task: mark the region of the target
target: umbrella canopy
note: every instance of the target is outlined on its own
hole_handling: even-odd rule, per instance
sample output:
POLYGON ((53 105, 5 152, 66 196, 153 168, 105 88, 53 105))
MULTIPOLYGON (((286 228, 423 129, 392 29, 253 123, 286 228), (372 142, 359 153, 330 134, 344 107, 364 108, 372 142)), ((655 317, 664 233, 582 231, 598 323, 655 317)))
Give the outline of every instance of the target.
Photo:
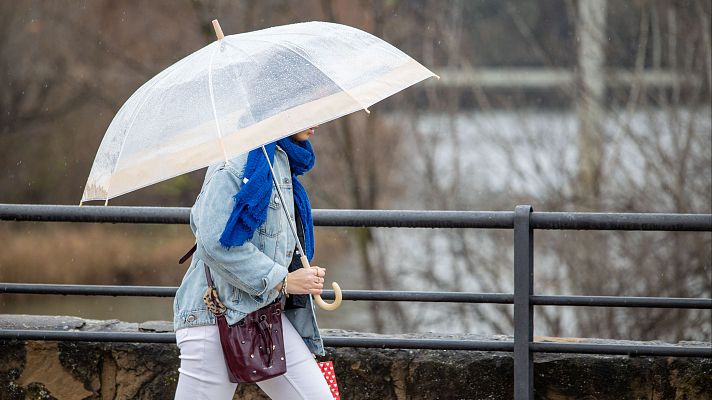
POLYGON ((227 36, 204 47, 172 65, 141 86, 123 105, 111 123, 101 143, 84 190, 82 201, 105 200, 234 157, 263 145, 367 107, 419 81, 436 75, 401 51, 373 35, 345 25, 322 22, 309 22, 275 27, 257 31, 227 36))

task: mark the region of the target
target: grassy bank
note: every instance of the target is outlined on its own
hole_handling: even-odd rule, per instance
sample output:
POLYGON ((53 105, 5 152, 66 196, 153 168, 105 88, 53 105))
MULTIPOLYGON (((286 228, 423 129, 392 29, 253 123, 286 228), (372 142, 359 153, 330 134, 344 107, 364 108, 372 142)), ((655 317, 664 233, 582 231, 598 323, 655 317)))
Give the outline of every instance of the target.
POLYGON ((4 249, 0 254, 0 282, 50 283, 172 285, 178 285, 186 267, 177 265, 177 259, 194 243, 193 235, 186 226, 172 226, 150 225, 137 226, 123 225, 57 223, 53 224, 15 223, 0 225, 0 239, 4 249))

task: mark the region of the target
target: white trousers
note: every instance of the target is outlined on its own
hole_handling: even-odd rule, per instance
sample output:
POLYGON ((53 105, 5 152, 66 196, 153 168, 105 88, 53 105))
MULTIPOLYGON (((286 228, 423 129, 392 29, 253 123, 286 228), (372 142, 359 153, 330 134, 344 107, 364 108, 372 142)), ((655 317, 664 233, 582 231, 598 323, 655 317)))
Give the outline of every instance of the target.
MULTIPOLYGON (((217 324, 179 329, 176 333, 177 344, 180 350, 179 378, 175 398, 177 400, 196 400, 200 399, 219 400, 232 400, 238 383, 229 382, 227 370, 222 351, 217 324)), ((283 330, 287 368, 287 372, 280 376, 256 383, 272 400, 334 400, 323 375, 311 353, 288 319, 282 313, 283 330)))

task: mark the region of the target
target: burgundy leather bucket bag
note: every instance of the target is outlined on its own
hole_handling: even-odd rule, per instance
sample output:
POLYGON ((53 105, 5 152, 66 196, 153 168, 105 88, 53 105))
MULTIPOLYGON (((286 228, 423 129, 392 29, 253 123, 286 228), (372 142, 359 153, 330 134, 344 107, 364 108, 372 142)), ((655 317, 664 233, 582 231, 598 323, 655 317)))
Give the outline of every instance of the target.
POLYGON ((204 264, 208 287, 203 299, 209 309, 216 317, 222 347, 230 381, 234 383, 254 383, 275 377, 287 373, 281 316, 282 312, 282 305, 279 298, 270 304, 249 314, 234 325, 229 325, 224 314, 226 307, 220 302, 217 292, 214 287, 208 267, 204 264))

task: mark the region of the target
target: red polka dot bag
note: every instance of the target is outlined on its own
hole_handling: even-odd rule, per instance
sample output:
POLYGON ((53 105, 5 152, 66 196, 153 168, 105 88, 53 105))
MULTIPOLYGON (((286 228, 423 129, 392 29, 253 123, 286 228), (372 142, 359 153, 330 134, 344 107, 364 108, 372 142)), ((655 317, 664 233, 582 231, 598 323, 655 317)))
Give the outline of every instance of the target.
POLYGON ((338 389, 333 363, 332 361, 328 361, 324 362, 318 362, 318 365, 322 372, 330 388, 332 394, 335 400, 340 400, 340 395, 338 389))

